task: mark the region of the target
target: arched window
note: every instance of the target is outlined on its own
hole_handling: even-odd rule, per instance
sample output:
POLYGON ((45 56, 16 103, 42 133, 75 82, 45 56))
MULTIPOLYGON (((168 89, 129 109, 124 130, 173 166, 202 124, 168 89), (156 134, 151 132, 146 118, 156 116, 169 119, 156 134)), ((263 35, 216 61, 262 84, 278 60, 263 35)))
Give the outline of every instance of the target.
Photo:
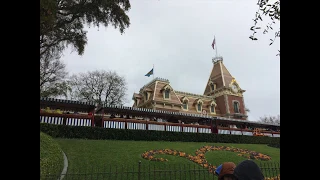
POLYGON ((173 89, 171 88, 169 84, 165 85, 161 90, 162 94, 163 94, 163 98, 168 100, 168 99, 172 98, 170 96, 171 91, 173 91, 173 89))
POLYGON ((211 91, 214 91, 216 88, 216 84, 213 82, 211 80, 209 84, 211 91))
POLYGON ((189 100, 187 97, 183 97, 181 100, 182 104, 182 109, 184 110, 188 110, 188 106, 189 100))
POLYGON ((239 102, 235 101, 233 104, 234 109, 234 113, 240 113, 239 104, 239 102))
POLYGON ((201 99, 197 99, 199 100, 196 100, 195 105, 195 109, 196 107, 197 112, 202 112, 202 108, 203 102, 201 99))
POLYGON ((202 110, 202 103, 200 101, 197 105, 197 109, 200 113, 202 110))
POLYGON ((210 84, 211 90, 212 91, 216 90, 215 89, 215 84, 212 83, 210 84))
POLYGON ((212 101, 210 104, 209 109, 210 107, 210 112, 211 114, 215 114, 215 109, 216 105, 215 101, 212 101))
POLYGON ((210 107, 210 111, 211 113, 215 113, 215 106, 211 105, 210 107))

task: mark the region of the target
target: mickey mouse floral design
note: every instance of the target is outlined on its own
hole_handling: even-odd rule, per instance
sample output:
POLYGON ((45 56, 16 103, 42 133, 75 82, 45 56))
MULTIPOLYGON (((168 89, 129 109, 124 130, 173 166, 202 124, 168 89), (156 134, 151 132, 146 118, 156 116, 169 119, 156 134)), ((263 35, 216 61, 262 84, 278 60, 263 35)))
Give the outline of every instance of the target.
MULTIPOLYGON (((171 149, 150 150, 145 152, 141 155, 144 159, 152 161, 158 161, 163 162, 168 160, 164 158, 156 158, 155 155, 158 154, 164 154, 178 156, 183 157, 190 160, 191 161, 196 163, 205 168, 207 168, 210 173, 214 173, 217 167, 207 162, 207 161, 204 156, 206 152, 211 151, 223 150, 238 153, 238 156, 241 156, 248 159, 259 160, 266 161, 271 160, 271 157, 267 155, 253 151, 252 151, 245 149, 236 148, 223 146, 204 146, 200 148, 195 151, 196 156, 191 155, 184 152, 171 149)), ((266 180, 273 180, 278 179, 280 180, 280 174, 276 177, 270 178, 266 178, 266 180)))

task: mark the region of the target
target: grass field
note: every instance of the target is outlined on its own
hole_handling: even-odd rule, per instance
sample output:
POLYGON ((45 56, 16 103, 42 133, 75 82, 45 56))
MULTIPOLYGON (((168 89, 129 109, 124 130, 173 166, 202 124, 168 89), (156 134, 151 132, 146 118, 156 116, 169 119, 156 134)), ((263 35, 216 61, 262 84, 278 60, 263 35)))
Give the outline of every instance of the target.
MULTIPOLYGON (((280 149, 266 146, 268 145, 246 144, 236 144, 214 143, 201 143, 179 142, 158 142, 154 141, 150 142, 142 141, 125 141, 103 140, 88 140, 66 139, 56 139, 67 156, 69 162, 68 173, 93 171, 97 172, 106 171, 115 171, 108 168, 115 169, 117 171, 121 171, 129 167, 133 171, 138 168, 138 162, 141 161, 141 167, 145 168, 162 169, 166 166, 166 169, 172 169, 181 168, 181 166, 190 167, 200 167, 193 162, 185 158, 171 155, 156 155, 156 157, 169 159, 167 162, 156 162, 147 160, 141 157, 141 154, 146 151, 160 149, 172 149, 182 151, 194 155, 196 150, 205 145, 225 146, 246 149, 269 155, 272 159, 269 161, 262 161, 265 162, 280 162, 280 149)), ((205 154, 205 157, 209 163, 217 166, 224 162, 231 161, 237 164, 247 158, 237 156, 237 153, 225 151, 210 151, 205 154)), ((254 160, 259 164, 262 162, 259 160, 254 160)))
POLYGON ((62 170, 63 166, 63 157, 62 152, 57 142, 49 136, 41 132, 40 133, 40 179, 47 179, 43 177, 48 174, 60 174, 62 170))

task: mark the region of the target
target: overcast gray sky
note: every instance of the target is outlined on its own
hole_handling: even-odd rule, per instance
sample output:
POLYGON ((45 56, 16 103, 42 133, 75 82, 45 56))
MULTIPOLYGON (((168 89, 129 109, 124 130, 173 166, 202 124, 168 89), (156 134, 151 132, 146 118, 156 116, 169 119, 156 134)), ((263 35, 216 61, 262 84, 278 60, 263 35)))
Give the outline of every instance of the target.
POLYGON ((144 76, 154 66, 155 77, 167 78, 175 90, 183 91, 198 94, 203 94, 208 79, 213 65, 212 58, 215 54, 211 44, 215 34, 217 44, 218 54, 223 56, 225 66, 236 79, 242 89, 246 90, 244 96, 246 107, 250 109, 249 120, 257 120, 260 116, 280 114, 280 58, 276 55, 280 45, 279 38, 274 45, 269 46, 269 39, 273 37, 274 32, 267 35, 258 35, 259 41, 253 41, 248 38, 251 34, 250 28, 253 24, 252 20, 257 9, 256 0, 131 0, 131 8, 129 15, 132 24, 123 35, 112 27, 88 28, 88 43, 83 56, 78 56, 76 52, 66 51, 63 58, 70 74, 102 69, 115 71, 126 78, 128 85, 127 106, 132 106, 132 94, 139 91, 142 86, 152 80, 152 76, 148 77, 144 76))

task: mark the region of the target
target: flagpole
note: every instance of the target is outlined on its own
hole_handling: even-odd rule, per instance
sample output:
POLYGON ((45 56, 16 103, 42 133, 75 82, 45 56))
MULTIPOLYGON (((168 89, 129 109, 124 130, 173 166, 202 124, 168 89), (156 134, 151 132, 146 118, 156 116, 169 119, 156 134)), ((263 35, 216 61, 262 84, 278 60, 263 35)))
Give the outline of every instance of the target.
POLYGON ((154 63, 153 65, 153 80, 154 78, 154 63))
POLYGON ((214 35, 215 43, 216 53, 216 57, 218 57, 217 46, 217 42, 215 37, 214 35))

